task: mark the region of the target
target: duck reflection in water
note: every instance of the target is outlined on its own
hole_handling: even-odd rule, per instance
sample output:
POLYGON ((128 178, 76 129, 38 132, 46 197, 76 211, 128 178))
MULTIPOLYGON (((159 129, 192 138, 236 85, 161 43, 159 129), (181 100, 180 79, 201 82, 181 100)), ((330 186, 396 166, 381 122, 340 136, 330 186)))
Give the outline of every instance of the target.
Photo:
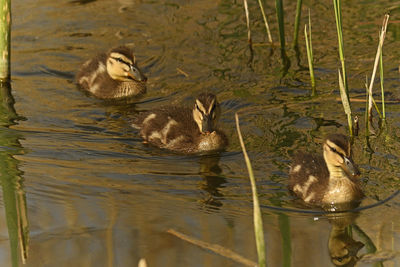
POLYGON ((332 226, 329 237, 328 246, 329 252, 331 259, 332 263, 336 266, 355 266, 359 258, 356 254, 365 246, 362 242, 353 240, 351 232, 352 230, 352 226, 358 214, 349 212, 348 213, 334 214, 328 214, 327 216, 332 226))
POLYGON ((226 179, 221 176, 220 175, 222 171, 218 164, 219 164, 220 157, 218 153, 213 155, 204 155, 200 156, 199 162, 200 166, 200 170, 199 174, 203 177, 203 181, 199 183, 200 189, 204 191, 205 195, 202 201, 209 210, 218 210, 223 205, 221 201, 224 197, 220 190, 226 182, 226 179))

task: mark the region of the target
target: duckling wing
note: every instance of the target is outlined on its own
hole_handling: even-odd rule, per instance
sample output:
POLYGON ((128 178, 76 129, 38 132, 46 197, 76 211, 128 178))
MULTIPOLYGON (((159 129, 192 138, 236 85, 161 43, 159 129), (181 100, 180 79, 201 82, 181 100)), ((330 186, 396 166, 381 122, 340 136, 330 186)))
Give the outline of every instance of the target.
POLYGON ((313 203, 321 201, 328 186, 329 182, 329 172, 326 165, 325 161, 322 156, 318 156, 303 152, 299 152, 294 156, 292 164, 290 169, 289 176, 289 182, 288 187, 290 191, 291 191, 300 198, 307 202, 313 203))
POLYGON ((193 132, 195 133, 200 132, 192 118, 191 109, 167 106, 159 109, 140 114, 134 121, 133 126, 140 129, 140 133, 143 139, 154 145, 165 148, 178 151, 189 152, 193 149, 194 143, 193 132))
POLYGON ((105 61, 106 63, 106 54, 100 54, 94 58, 91 59, 86 61, 81 67, 76 76, 76 82, 80 88, 91 92, 93 91, 92 88, 94 84, 96 79, 102 74, 106 72, 105 61))

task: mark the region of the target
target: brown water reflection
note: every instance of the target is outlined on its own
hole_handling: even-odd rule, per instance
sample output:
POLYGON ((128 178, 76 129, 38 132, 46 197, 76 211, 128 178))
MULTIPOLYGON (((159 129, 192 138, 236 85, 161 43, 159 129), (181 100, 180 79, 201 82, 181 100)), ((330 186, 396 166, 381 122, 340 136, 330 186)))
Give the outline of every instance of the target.
MULTIPOLYGON (((6 154, 3 161, 9 165, 4 172, 13 177, 25 196, 29 225, 29 255, 26 266, 136 266, 140 258, 145 257, 150 266, 241 266, 234 262, 190 244, 167 233, 167 229, 173 229, 201 240, 226 247, 252 260, 257 259, 252 226, 252 207, 249 182, 234 127, 233 114, 239 111, 242 130, 257 179, 262 204, 292 208, 294 204, 286 189, 289 159, 295 150, 303 148, 318 152, 322 136, 333 131, 345 132, 346 119, 337 98, 337 41, 332 4, 328 1, 304 3, 304 9, 311 8, 313 24, 313 44, 319 97, 311 100, 308 72, 297 65, 307 65, 302 35, 299 54, 289 48, 285 51, 292 64, 283 77, 280 50, 263 45, 266 38, 257 2, 249 2, 254 44, 254 56, 250 67, 243 7, 241 1, 78 1, 13 1, 12 87, 18 119, 7 117, 10 111, 1 112, 1 131, 10 141, 0 145, 6 154), (221 121, 230 141, 227 151, 217 155, 203 156, 184 156, 143 145, 136 130, 130 127, 131 118, 138 112, 171 103, 188 104, 201 90, 209 90, 217 94, 223 110, 221 121), (104 102, 84 95, 73 83, 74 73, 83 61, 97 51, 102 51, 119 44, 132 44, 148 79, 148 94, 137 102, 104 102)), ((342 3, 346 59, 352 96, 363 99, 365 75, 371 71, 383 10, 391 9, 392 15, 384 50, 386 99, 394 101, 387 106, 388 128, 380 136, 371 138, 372 154, 364 149, 365 139, 361 136, 354 141, 354 159, 361 168, 367 199, 365 205, 384 198, 399 187, 399 148, 398 67, 400 30, 398 8, 386 1, 348 1, 342 3)), ((344 244, 349 244, 349 255, 354 258, 378 250, 400 251, 400 200, 396 198, 382 206, 363 211, 345 225, 325 216, 280 212, 263 209, 268 266, 333 266, 332 258, 341 258, 344 244)), ((12 266, 16 248, 6 222, 7 203, 4 192, 0 208, 4 214, 0 224, 0 266, 12 266)), ((295 2, 284 2, 287 43, 291 43, 295 2)), ((275 43, 278 35, 273 3, 267 2, 265 6, 275 43)), ((365 104, 357 101, 353 106, 355 113, 362 117, 365 104)), ((384 262, 384 266, 400 266, 399 257, 384 262)), ((371 266, 360 260, 356 266, 371 266)))

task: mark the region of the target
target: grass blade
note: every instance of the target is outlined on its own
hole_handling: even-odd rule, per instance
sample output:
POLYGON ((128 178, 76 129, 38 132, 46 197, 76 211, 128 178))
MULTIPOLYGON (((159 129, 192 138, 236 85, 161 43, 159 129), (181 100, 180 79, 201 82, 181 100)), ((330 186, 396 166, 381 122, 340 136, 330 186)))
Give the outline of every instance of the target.
POLYGON ((353 125, 352 114, 349 99, 344 86, 344 81, 341 74, 340 70, 338 70, 339 78, 339 85, 341 98, 345 113, 347 115, 349 130, 350 136, 353 136, 353 125))
POLYGON ((377 52, 375 58, 373 70, 371 77, 370 84, 368 88, 369 101, 368 102, 368 119, 370 122, 369 127, 372 122, 372 93, 373 85, 375 78, 376 72, 380 59, 380 58, 382 51, 383 44, 386 34, 387 26, 389 18, 389 14, 386 14, 384 18, 382 28, 379 37, 379 42, 377 52))
POLYGON ((302 0, 297 0, 296 12, 295 21, 294 32, 293 45, 294 48, 298 47, 298 36, 300 21, 301 16, 302 0))
POLYGON ((221 246, 217 244, 214 244, 202 241, 189 236, 173 229, 168 229, 167 232, 183 240, 200 247, 211 251, 217 254, 230 259, 238 263, 242 264, 246 266, 255 266, 256 264, 254 261, 247 259, 231 250, 221 246))
POLYGON ((341 8, 340 0, 333 0, 334 5, 335 15, 337 30, 338 37, 339 55, 341 63, 342 69, 343 81, 343 85, 345 89, 347 97, 349 101, 349 93, 347 81, 347 76, 344 57, 344 46, 342 29, 342 25, 341 8))
POLYGON ((311 27, 310 10, 309 13, 309 35, 308 37, 307 30, 307 26, 305 25, 304 33, 305 37, 307 54, 309 69, 310 76, 312 89, 312 95, 310 96, 314 96, 316 95, 315 86, 315 80, 314 73, 313 60, 312 41, 311 27))
POLYGON ((275 1, 276 7, 277 19, 278 21, 279 33, 281 49, 285 49, 285 43, 284 24, 284 13, 282 0, 277 0, 275 1))
POLYGON ((253 199, 253 214, 255 234, 258 258, 259 267, 266 266, 266 256, 264 236, 263 229, 263 225, 260 207, 258 197, 257 191, 256 184, 250 160, 246 151, 245 145, 241 134, 238 115, 235 113, 236 126, 240 143, 248 171, 251 184, 252 193, 253 199))
POLYGON ((250 26, 249 17, 248 5, 247 0, 244 0, 244 6, 246 19, 246 23, 248 32, 248 41, 250 45, 252 42, 250 26))
POLYGON ((382 108, 382 120, 384 120, 386 119, 385 108, 385 104, 384 87, 384 78, 383 65, 382 54, 383 52, 381 48, 380 55, 380 65, 379 63, 380 69, 380 82, 381 90, 382 108))
POLYGON ((266 29, 267 34, 269 42, 272 44, 273 43, 271 34, 269 26, 266 15, 264 9, 262 2, 262 0, 258 0, 259 5, 263 18, 266 29))

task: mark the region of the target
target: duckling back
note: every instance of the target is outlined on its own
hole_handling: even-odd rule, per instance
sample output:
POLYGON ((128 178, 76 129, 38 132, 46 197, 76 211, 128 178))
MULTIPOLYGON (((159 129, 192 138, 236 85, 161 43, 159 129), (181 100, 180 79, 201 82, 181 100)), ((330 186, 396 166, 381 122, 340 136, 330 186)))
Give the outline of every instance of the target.
POLYGON ((289 176, 289 182, 288 187, 290 191, 303 200, 308 203, 321 203, 327 190, 329 183, 329 172, 324 159, 322 156, 313 155, 308 153, 300 152, 294 156, 290 169, 289 176))
POLYGON ((350 177, 344 175, 343 177, 332 177, 330 174, 325 161, 323 157, 305 153, 298 153, 294 158, 289 174, 289 182, 288 187, 290 191, 305 202, 310 204, 323 205, 342 204, 346 203, 357 202, 363 198, 364 196, 358 181, 350 177))
POLYGON ((185 153, 195 153, 219 150, 224 149, 227 145, 227 139, 224 133, 218 130, 213 131, 212 133, 206 134, 201 133, 198 126, 194 120, 191 109, 187 108, 172 106, 168 106, 140 114, 134 121, 133 126, 140 129, 140 133, 145 142, 146 142, 161 148, 165 148, 173 151, 185 153))

